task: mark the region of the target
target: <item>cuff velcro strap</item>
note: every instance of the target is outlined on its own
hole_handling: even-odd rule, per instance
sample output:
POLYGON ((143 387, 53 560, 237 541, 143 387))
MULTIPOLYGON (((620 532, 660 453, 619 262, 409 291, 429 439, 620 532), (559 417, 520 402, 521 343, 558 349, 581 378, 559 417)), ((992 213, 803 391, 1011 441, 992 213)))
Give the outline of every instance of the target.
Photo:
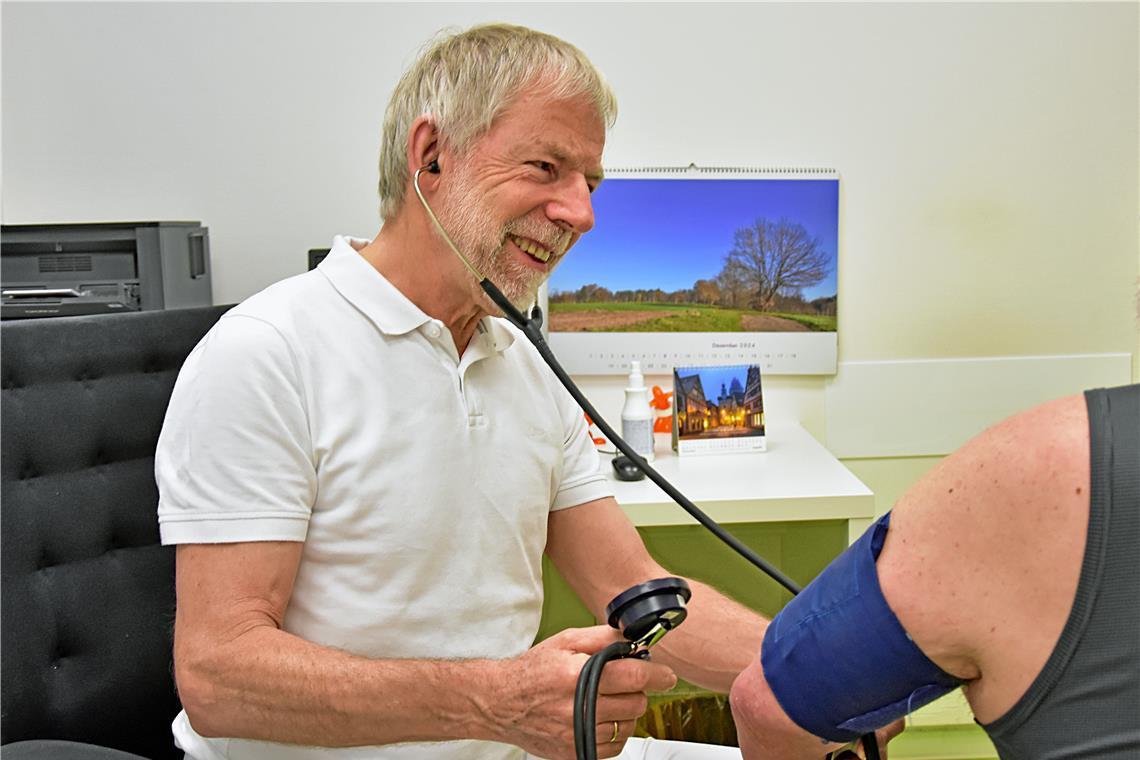
POLYGON ((872 526, 783 609, 770 623, 762 643, 761 658, 765 678, 782 708, 795 723, 808 732, 831 741, 848 742, 904 716, 959 686, 961 680, 947 673, 926 657, 910 638, 886 602, 879 583, 875 563, 885 541, 891 513, 886 514, 872 526))

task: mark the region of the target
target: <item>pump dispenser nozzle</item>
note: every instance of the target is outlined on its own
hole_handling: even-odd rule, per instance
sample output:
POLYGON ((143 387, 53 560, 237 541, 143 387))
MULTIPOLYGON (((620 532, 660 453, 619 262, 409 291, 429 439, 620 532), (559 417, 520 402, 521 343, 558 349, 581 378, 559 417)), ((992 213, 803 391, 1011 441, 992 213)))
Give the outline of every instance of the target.
POLYGON ((632 359, 625 394, 625 402, 622 412, 622 438, 626 440, 638 454, 648 461, 654 461, 653 413, 649 405, 648 394, 639 361, 632 359))
POLYGON ((632 359, 627 389, 632 390, 645 388, 644 378, 642 374, 639 361, 632 359))

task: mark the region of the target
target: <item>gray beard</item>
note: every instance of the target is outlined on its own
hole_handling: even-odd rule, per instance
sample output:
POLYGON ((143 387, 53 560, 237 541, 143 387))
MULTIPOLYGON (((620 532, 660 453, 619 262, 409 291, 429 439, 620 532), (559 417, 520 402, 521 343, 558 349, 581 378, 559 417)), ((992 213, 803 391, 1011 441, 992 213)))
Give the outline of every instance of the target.
POLYGON ((501 227, 495 224, 479 199, 473 193, 466 176, 455 176, 459 188, 451 201, 444 206, 441 219, 456 245, 480 274, 488 279, 517 307, 522 309, 534 303, 538 289, 546 275, 537 272, 523 264, 512 260, 505 250, 507 235, 513 223, 501 227))

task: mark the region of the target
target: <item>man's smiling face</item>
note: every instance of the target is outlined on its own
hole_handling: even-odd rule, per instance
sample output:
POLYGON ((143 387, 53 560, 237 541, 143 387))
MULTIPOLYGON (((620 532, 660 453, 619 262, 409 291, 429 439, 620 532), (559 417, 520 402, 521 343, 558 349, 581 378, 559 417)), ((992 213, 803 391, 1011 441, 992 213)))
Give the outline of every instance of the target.
POLYGON ((512 302, 522 306, 532 301, 537 289, 573 244, 594 225, 590 194, 602 180, 601 162, 606 128, 592 103, 584 98, 553 98, 544 93, 521 94, 495 121, 490 130, 461 155, 455 155, 442 185, 441 220, 459 247, 481 273, 497 285, 512 302))

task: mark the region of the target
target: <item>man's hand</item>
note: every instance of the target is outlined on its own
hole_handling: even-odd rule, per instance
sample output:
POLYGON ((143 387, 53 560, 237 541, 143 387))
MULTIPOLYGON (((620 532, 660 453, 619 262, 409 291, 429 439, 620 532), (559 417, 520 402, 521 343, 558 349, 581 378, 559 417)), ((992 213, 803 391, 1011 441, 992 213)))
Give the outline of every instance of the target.
MULTIPOLYGON (((501 662, 501 684, 491 692, 491 701, 484 706, 499 740, 521 747, 531 753, 551 760, 574 759, 573 702, 579 673, 591 655, 620 638, 618 632, 606 625, 588 628, 565 630, 540 643, 518 658, 501 662)), ((600 683, 597 707, 597 752, 599 759, 617 756, 633 732, 636 720, 648 707, 647 691, 666 691, 675 685, 676 677, 668 667, 657 663, 631 658, 609 662, 605 667, 600 683), (612 740, 617 722, 617 737, 612 740)))
MULTIPOLYGON (((753 663, 740 674, 734 683, 730 695, 730 702, 743 759, 778 758, 782 760, 819 760, 830 753, 843 749, 844 745, 819 738, 803 730, 790 719, 780 706, 764 677, 758 654, 753 663)), ((881 757, 886 758, 886 743, 902 731, 905 725, 902 719, 876 732, 881 757)), ((861 743, 853 756, 863 757, 861 743)), ((841 753, 839 757, 851 757, 850 752, 846 755, 841 753)))

